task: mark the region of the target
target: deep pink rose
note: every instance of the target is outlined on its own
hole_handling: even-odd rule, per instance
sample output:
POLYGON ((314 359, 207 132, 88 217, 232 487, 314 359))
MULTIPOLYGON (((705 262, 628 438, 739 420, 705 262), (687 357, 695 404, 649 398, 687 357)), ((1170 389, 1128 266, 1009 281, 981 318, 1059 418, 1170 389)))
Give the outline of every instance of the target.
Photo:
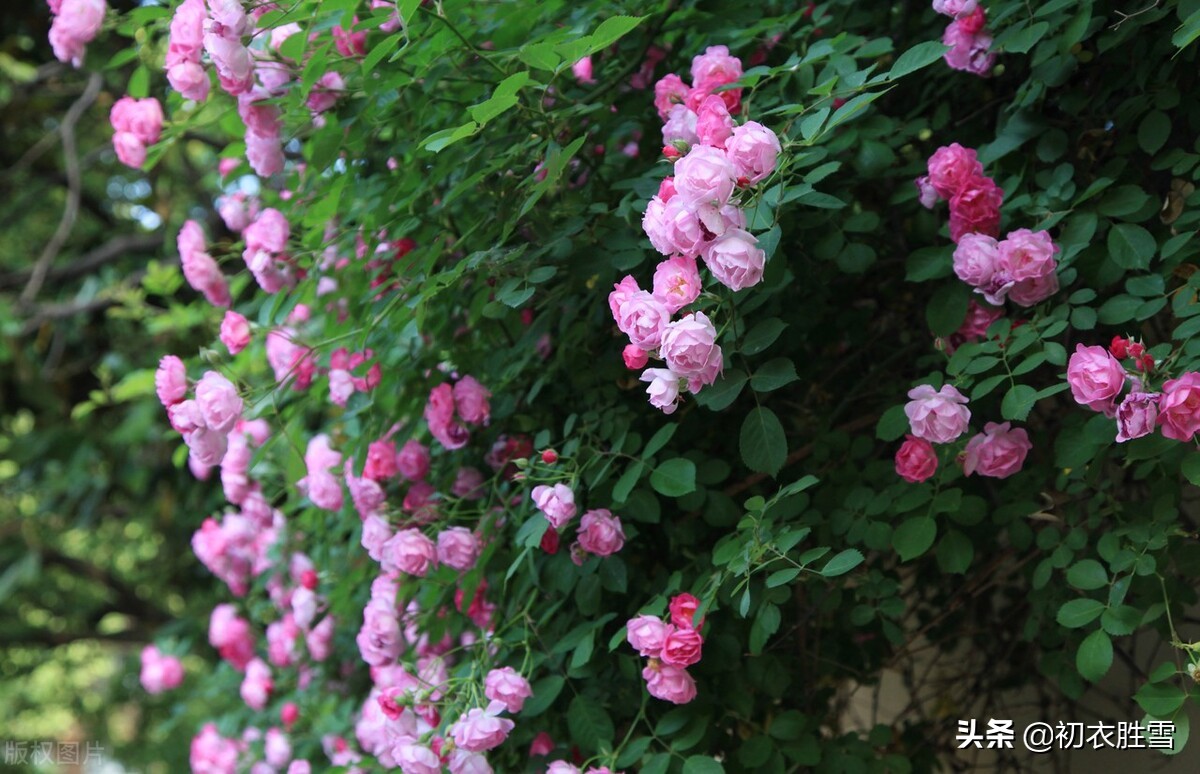
POLYGON ((633 344, 625 345, 622 353, 623 361, 626 367, 631 370, 637 370, 643 368, 646 364, 648 360, 648 352, 633 344))
POLYGON ((962 455, 963 468, 967 476, 977 472, 982 476, 997 478, 1005 478, 1019 471, 1032 445, 1025 430, 1021 428, 1013 429, 1008 421, 1003 423, 987 423, 983 431, 970 439, 962 455))
POLYGON ((936 471, 938 464, 938 458, 930 442, 912 435, 906 435, 907 440, 902 444, 895 457, 895 470, 899 476, 912 483, 920 483, 930 478, 936 471))
POLYGON ((489 400, 491 393, 472 376, 467 375, 454 384, 453 390, 454 400, 458 415, 465 421, 471 424, 488 425, 490 418, 490 411, 489 400))
POLYGON ((656 698, 678 704, 684 704, 693 700, 696 695, 696 687, 694 681, 685 669, 662 663, 651 662, 644 670, 642 674, 647 683, 647 691, 656 698))
POLYGON ((942 146, 927 160, 928 175, 927 182, 941 198, 950 199, 966 186, 969 181, 984 177, 982 164, 978 161, 976 151, 962 146, 956 142, 948 146, 942 146))
POLYGON ((995 237, 999 234, 1000 210, 1003 200, 1003 193, 989 177, 978 177, 970 180, 950 198, 950 219, 949 226, 951 239, 957 243, 966 233, 980 233, 995 237))
POLYGON ((589 85, 596 82, 593 74, 593 64, 591 56, 585 56, 575 62, 572 66, 572 72, 578 82, 585 85, 589 85))
POLYGON ((587 552, 600 556, 608 556, 618 551, 623 547, 625 538, 619 517, 614 516, 606 509, 595 509, 585 512, 581 519, 579 530, 579 543, 587 552))
POLYGON ((966 431, 971 414, 966 405, 969 400, 951 385, 947 384, 937 391, 931 385, 919 385, 908 392, 910 402, 905 405, 905 413, 909 420, 913 436, 935 443, 951 443, 966 431))
POLYGON ((700 600, 693 595, 685 592, 674 596, 669 602, 669 614, 672 624, 680 629, 703 628, 704 618, 696 624, 695 616, 700 604, 700 600))
POLYGON ((1073 396, 1077 403, 1110 416, 1114 416, 1116 409, 1116 400, 1125 386, 1126 374, 1122 364, 1103 346, 1086 346, 1077 343, 1076 352, 1068 359, 1067 380, 1073 396))
POLYGON ((1119 443, 1123 443, 1152 433, 1156 424, 1160 394, 1135 391, 1129 394, 1118 407, 1116 413, 1118 432, 1115 440, 1119 443))
POLYGON ((654 103, 660 118, 665 121, 668 117, 673 106, 681 104, 686 100, 689 88, 676 74, 672 73, 659 80, 654 86, 655 96, 654 103))
POLYGON ((1008 299, 1021 306, 1030 307, 1054 295, 1060 289, 1057 273, 1052 272, 1042 277, 1033 278, 1014 283, 1007 291, 1008 299))
POLYGON ((1159 401, 1157 423, 1162 429, 1162 434, 1166 437, 1185 442, 1191 441, 1196 432, 1200 430, 1200 373, 1186 372, 1178 378, 1166 381, 1159 401))
POLYGON ((676 667, 687 667, 700 661, 703 639, 696 630, 688 628, 673 628, 665 637, 663 641, 660 658, 664 664, 668 664, 676 667))
POLYGON ((727 141, 733 132, 735 124, 724 102, 719 95, 709 95, 700 104, 697 110, 696 134, 699 144, 720 148, 724 148, 727 141))
POLYGON ((403 477, 412 482, 423 480, 428 474, 430 467, 430 456, 428 448, 414 439, 409 439, 396 455, 396 462, 398 470, 403 477))
POLYGON ((747 121, 746 123, 733 129, 731 138, 725 143, 726 155, 733 165, 737 179, 752 184, 756 184, 764 180, 775 170, 779 154, 782 150, 778 137, 772 130, 754 121, 747 121))

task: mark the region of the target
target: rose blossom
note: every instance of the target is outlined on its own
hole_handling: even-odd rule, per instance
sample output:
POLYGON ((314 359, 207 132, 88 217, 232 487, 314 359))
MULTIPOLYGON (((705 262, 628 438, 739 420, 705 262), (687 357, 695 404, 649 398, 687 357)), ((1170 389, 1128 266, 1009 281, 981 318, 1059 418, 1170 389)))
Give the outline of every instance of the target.
POLYGON ((1009 422, 1002 423, 987 423, 983 431, 970 439, 963 453, 962 458, 964 472, 968 475, 978 472, 981 476, 997 478, 1007 478, 1021 469, 1027 454, 1032 447, 1025 430, 1020 428, 1012 429, 1009 422))
POLYGON ((660 655, 666 636, 674 629, 657 617, 648 615, 640 615, 627 621, 627 641, 643 656, 656 658, 660 655))
POLYGON ((625 536, 619 519, 606 509, 596 509, 585 512, 581 519, 579 531, 579 542, 583 549, 598 556, 608 556, 620 550, 623 546, 625 536))
POLYGON ((711 384, 722 367, 722 352, 716 341, 716 328, 703 312, 694 312, 665 326, 661 339, 661 355, 672 372, 683 377, 699 379, 701 384, 711 384))
POLYGON ((412 482, 423 480, 429 472, 430 466, 430 456, 428 448, 414 439, 409 439, 396 455, 396 464, 401 476, 412 482))
POLYGON ((655 196, 649 203, 643 219, 643 228, 655 249, 667 256, 677 254, 692 256, 698 254, 705 240, 705 233, 696 210, 688 203, 677 197, 673 197, 668 201, 664 201, 655 196))
POLYGON ((269 666, 259 658, 254 658, 248 663, 240 689, 240 694, 244 702, 251 708, 262 712, 273 689, 273 681, 269 666))
POLYGON ((534 488, 531 493, 531 498, 539 510, 543 513, 554 529, 560 530, 575 516, 576 510, 573 491, 566 485, 560 483, 552 486, 540 485, 534 488))
POLYGON ((684 704, 693 700, 696 695, 696 689, 694 681, 685 669, 662 663, 657 665, 653 662, 644 669, 642 674, 647 683, 647 691, 656 698, 678 704, 684 704))
POLYGON ((575 62, 572 66, 572 72, 579 83, 586 85, 596 83, 593 73, 593 64, 591 56, 585 56, 575 62))
POLYGON ((951 385, 947 384, 937 391, 931 385, 919 385, 908 392, 910 402, 905 405, 905 413, 909 420, 912 433, 915 437, 938 443, 950 443, 965 433, 971 414, 966 405, 969 400, 951 385))
POLYGON ((471 424, 478 424, 487 425, 490 419, 490 409, 488 400, 492 394, 473 377, 467 375, 454 384, 453 389, 454 402, 458 415, 465 421, 471 424))
POLYGON ((698 118, 696 113, 687 106, 681 104, 672 106, 662 128, 662 134, 664 145, 677 147, 698 146, 699 140, 696 130, 698 118))
POLYGON ((679 76, 673 73, 659 80, 654 87, 655 96, 654 103, 660 118, 665 121, 668 117, 673 107, 682 103, 686 100, 689 89, 679 76))
POLYGON ((920 204, 927 209, 932 209, 938 200, 939 196, 936 190, 931 184, 929 176, 925 175, 914 179, 914 184, 918 191, 918 199, 920 204))
POLYGON ((688 628, 673 628, 666 635, 663 640, 660 657, 662 663, 677 667, 686 667, 696 663, 700 660, 703 641, 700 635, 696 630, 688 628))
POLYGON ((416 577, 423 577, 438 563, 437 548, 433 541, 415 528, 408 528, 398 532, 383 545, 383 566, 385 572, 393 573, 398 571, 416 577))
POLYGON ((674 314, 697 299, 702 289, 702 284, 694 257, 687 255, 676 255, 658 264, 653 278, 653 296, 666 306, 670 314, 674 314))
POLYGON ((251 338, 249 323, 245 317, 232 310, 226 310, 220 328, 220 339, 227 348, 231 355, 238 355, 249 343, 251 338))
POLYGON ((462 527, 452 527, 442 531, 438 534, 436 550, 438 562, 464 572, 474 566, 480 552, 480 546, 478 538, 469 529, 462 527))
POLYGON ((969 16, 951 22, 945 29, 942 40, 943 44, 951 48, 942 55, 948 66, 954 70, 965 71, 983 77, 987 77, 995 64, 995 54, 990 51, 993 40, 990 34, 981 29, 974 29, 980 23, 969 16))
POLYGON ((970 14, 977 8, 977 0, 933 0, 932 5, 935 12, 952 17, 956 17, 970 14))
POLYGON ((616 322, 620 330, 627 335, 632 343, 645 350, 657 349, 670 317, 670 311, 648 291, 638 290, 619 306, 616 322))
POLYGON ((643 368, 647 363, 649 353, 633 344, 630 344, 625 346, 622 352, 623 361, 627 369, 636 370, 643 368))
POLYGON ((1007 234, 1004 240, 997 244, 999 267, 1014 281, 1039 278, 1054 272, 1056 268, 1055 255, 1059 250, 1046 231, 1033 232, 1028 229, 1018 229, 1007 234))
POLYGON ((429 748, 405 737, 401 737, 401 740, 392 748, 392 756, 403 774, 440 774, 442 770, 441 762, 438 756, 429 748))
POLYGON ((1177 378, 1166 381, 1159 401, 1157 423, 1162 429, 1162 433, 1166 437, 1185 442, 1191 441, 1196 432, 1200 430, 1200 373, 1188 372, 1177 378))
MULTIPOLYGON (((727 47, 722 45, 708 47, 703 54, 695 56, 692 61, 691 72, 694 92, 700 95, 707 95, 720 87, 734 82, 741 78, 743 73, 741 61, 736 57, 730 55, 727 47)), ((735 114, 740 108, 741 88, 719 91, 719 96, 724 100, 730 112, 735 114)))
POLYGON ((638 380, 649 383, 647 389, 650 405, 660 409, 665 414, 670 415, 677 409, 682 377, 669 369, 659 368, 647 368, 642 374, 638 380))
POLYGON ((703 618, 698 624, 694 623, 695 615, 699 606, 699 601, 694 595, 685 592, 673 597, 669 604, 669 611, 671 622, 675 627, 688 629, 693 628, 700 629, 703 625, 703 618))
POLYGON ((155 375, 155 382, 156 392, 160 401, 165 408, 181 402, 187 394, 188 388, 186 370, 181 359, 173 355, 167 355, 162 357, 155 375))
POLYGON ((912 483, 920 483, 930 478, 937 469, 938 461, 937 455, 929 441, 910 435, 906 435, 907 440, 902 444, 895 457, 895 470, 899 476, 912 483))
POLYGON ((700 144, 719 148, 724 148, 728 139, 734 131, 734 122, 723 100, 717 95, 709 95, 700 104, 697 110, 696 135, 700 144))
POLYGON ((141 669, 139 679, 144 689, 151 694, 157 694, 174 688, 181 684, 184 676, 183 666, 177 657, 162 654, 155 645, 147 645, 141 652, 141 669))
POLYGON ((1003 191, 999 189, 991 178, 979 177, 970 180, 950 198, 950 216, 949 227, 951 239, 957 243, 966 233, 981 233, 995 236, 999 233, 1000 210, 1003 200, 1003 191))
POLYGON ((497 717, 498 713, 505 708, 503 704, 493 701, 487 709, 473 708, 460 718, 447 730, 459 748, 472 752, 483 752, 499 745, 505 740, 515 724, 510 720, 497 717))
POLYGON ((240 419, 243 407, 243 403, 233 384, 222 375, 214 371, 207 371, 196 385, 196 402, 202 414, 206 426, 213 431, 224 435, 232 431, 236 423, 240 419))
POLYGON ((765 252, 757 246, 757 238, 742 228, 733 228, 707 244, 701 253, 706 265, 717 280, 730 289, 737 291, 756 285, 761 281, 765 265, 765 252))
POLYGON ((1086 346, 1077 343, 1076 351, 1070 358, 1067 371, 1067 380, 1073 396, 1077 403, 1112 417, 1115 412, 1116 398, 1124 388, 1126 376, 1123 366, 1102 346, 1086 346))
POLYGON ((526 699, 533 695, 529 682, 511 667, 490 670, 485 679, 485 695, 488 699, 502 703, 509 712, 515 714, 521 711, 526 699))
POLYGON ((756 184, 767 178, 776 168, 778 155, 782 150, 778 137, 772 130, 754 121, 747 121, 746 123, 733 129, 731 138, 725 144, 726 155, 734 168, 736 177, 740 181, 744 180, 750 184, 756 184))
POLYGON ((676 163, 674 175, 677 194, 684 202, 696 206, 707 203, 714 203, 719 206, 727 203, 733 191, 736 174, 735 168, 721 149, 704 146, 696 146, 691 149, 686 156, 676 163))
POLYGON ((1150 434, 1154 429, 1158 414, 1158 404, 1161 397, 1159 394, 1134 391, 1129 394, 1117 408, 1116 414, 1118 431, 1115 441, 1122 443, 1150 434))
POLYGON ((1007 292, 1008 299, 1021 306, 1030 307, 1057 293, 1059 289, 1059 281, 1056 273, 1052 272, 1042 277, 1023 280, 1012 285, 1007 292))
POLYGON ((94 39, 102 26, 107 8, 104 0, 61 0, 49 31, 49 38, 55 57, 62 62, 71 62, 76 69, 81 66, 86 44, 94 39))
POLYGON ((999 258, 998 243, 993 237, 982 234, 971 233, 963 235, 956 246, 953 255, 953 270, 960 280, 976 288, 987 288, 999 268, 999 258))
POLYGON ((940 147, 927 161, 928 182, 941 198, 950 199, 966 186, 968 182, 976 178, 984 177, 982 164, 978 161, 976 151, 962 146, 957 143, 940 147))

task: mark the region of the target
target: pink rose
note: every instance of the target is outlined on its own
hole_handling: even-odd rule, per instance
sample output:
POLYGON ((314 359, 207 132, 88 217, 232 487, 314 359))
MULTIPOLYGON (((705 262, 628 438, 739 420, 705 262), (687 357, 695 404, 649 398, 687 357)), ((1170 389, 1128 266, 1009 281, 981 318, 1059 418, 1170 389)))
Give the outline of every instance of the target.
POLYGON ((247 226, 243 235, 248 248, 274 253, 281 253, 286 252, 290 232, 290 228, 287 220, 283 213, 274 208, 264 208, 257 216, 251 224, 247 226))
MULTIPOLYGON (((339 25, 333 28, 332 32, 336 48, 343 57, 362 57, 366 51, 367 32, 346 30, 339 25)), ((358 18, 353 17, 353 25, 358 25, 358 18)))
POLYGON ((950 219, 949 226, 951 239, 957 243, 966 233, 980 233, 995 237, 999 234, 1000 210, 1003 200, 1003 193, 989 177, 980 177, 970 180, 950 198, 950 219))
POLYGON ((720 206, 727 203, 733 191, 736 174, 734 167, 723 150, 705 146, 695 146, 681 159, 675 164, 674 182, 678 198, 694 207, 703 204, 710 203, 720 206))
POLYGON ((655 298, 650 292, 639 290, 626 301, 620 305, 616 322, 620 330, 627 335, 632 343, 640 348, 648 351, 658 348, 671 315, 666 306, 655 298))
POLYGON ((956 246, 953 255, 953 266, 955 274, 964 282, 976 288, 988 287, 999 267, 999 258, 998 243, 993 237, 982 234, 964 234, 956 246))
POLYGON ((560 483, 552 486, 540 485, 534 488, 531 493, 531 497, 537 508, 543 513, 554 529, 560 530, 575 516, 576 510, 573 491, 566 485, 560 483))
POLYGON ((189 755, 189 764, 192 772, 206 772, 210 774, 236 774, 240 749, 237 741, 221 737, 215 725, 209 722, 191 741, 189 755))
POLYGON ((673 628, 667 634, 663 640, 660 658, 663 663, 677 667, 687 667, 700 661, 703 641, 700 635, 696 630, 689 628, 673 628))
POLYGON ((639 378, 640 381, 649 382, 647 389, 650 404, 668 415, 672 414, 677 408, 682 377, 669 369, 657 368, 647 368, 639 378))
POLYGON ((245 136, 247 161, 255 173, 263 177, 269 177, 283 171, 285 160, 282 148, 282 141, 278 135, 262 135, 248 131, 245 136))
POLYGON ((977 8, 977 0, 933 0, 932 5, 935 12, 952 17, 957 17, 970 14, 977 8))
POLYGON ((572 66, 572 72, 579 83, 587 85, 592 84, 596 82, 593 74, 593 63, 590 56, 585 56, 575 62, 572 66))
POLYGON ((130 132, 145 145, 152 145, 159 140, 164 119, 160 103, 154 98, 135 99, 127 96, 116 101, 110 111, 110 120, 115 132, 130 132))
POLYGON ((472 531, 464 527, 452 527, 439 532, 437 540, 437 561, 462 572, 471 569, 475 564, 480 552, 480 544, 478 539, 472 531))
POLYGON ((579 542, 583 549, 598 556, 608 556, 618 551, 623 547, 625 536, 619 519, 606 509, 596 509, 585 512, 581 519, 579 531, 579 542))
POLYGON ((693 392, 699 391, 698 385, 712 384, 722 367, 722 350, 716 343, 716 328, 703 312, 694 312, 665 326, 661 339, 661 354, 672 373, 690 379, 689 389, 693 392))
POLYGON ((726 154, 733 166, 738 180, 751 184, 756 184, 764 180, 775 170, 778 156, 782 150, 778 137, 773 131, 753 120, 733 129, 731 138, 725 144, 726 154))
POLYGON ((906 435, 907 440, 902 444, 895 457, 895 470, 899 476, 912 483, 920 483, 930 478, 937 469, 938 461, 937 455, 929 441, 910 435, 906 435))
POLYGON ((306 102, 306 106, 315 113, 325 112, 333 108, 342 94, 346 89, 346 85, 342 76, 335 71, 330 71, 323 74, 317 81, 306 102))
POLYGON ((1057 265, 1055 255, 1059 250, 1046 231, 1033 232, 1027 229, 1018 229, 1007 234, 1004 240, 996 245, 999 258, 999 267, 1013 280, 1019 282, 1023 280, 1040 278, 1055 272, 1057 265))
POLYGON ((963 453, 963 470, 968 475, 978 472, 982 476, 997 478, 1007 478, 1021 469, 1027 454, 1032 447, 1025 429, 1011 429, 1009 421, 1001 424, 987 422, 983 432, 970 439, 963 453))
POLYGON ((636 370, 643 368, 647 362, 649 353, 633 344, 625 345, 622 353, 623 361, 627 369, 636 370))
MULTIPOLYGON (((720 45, 708 47, 703 54, 694 57, 691 66, 692 81, 694 89, 704 94, 711 93, 717 88, 735 82, 741 78, 743 71, 740 59, 730 55, 727 46, 720 45)), ((740 108, 741 88, 725 90, 719 93, 731 113, 736 113, 740 108)))
POLYGON ((942 43, 951 47, 943 55, 948 66, 954 70, 965 71, 983 77, 987 77, 995 64, 995 55, 989 51, 994 40, 986 31, 975 29, 970 16, 950 22, 943 35, 942 43))
POLYGON ((1158 404, 1161 397, 1159 394, 1134 391, 1129 394, 1117 408, 1116 414, 1118 431, 1116 438, 1117 443, 1123 443, 1152 433, 1158 416, 1158 404))
POLYGON ((1012 285, 1007 292, 1008 299, 1021 306, 1030 307, 1054 295, 1059 289, 1059 281, 1056 273, 1052 272, 1044 276, 1023 280, 1012 285))
POLYGON ((487 425, 490 419, 490 408, 488 400, 492 394, 472 376, 467 375, 454 384, 453 391, 455 405, 458 415, 465 421, 471 424, 481 425, 487 425))
POLYGON ((273 681, 269 666, 259 658, 253 658, 246 667, 245 675, 240 688, 240 694, 244 702, 252 709, 259 711, 264 709, 273 689, 273 681))
POLYGON ((169 28, 169 40, 166 65, 182 62, 199 62, 203 45, 204 25, 207 15, 204 0, 184 0, 175 10, 169 28))
POLYGON ((706 237, 696 212, 685 203, 672 197, 669 202, 656 196, 650 200, 642 221, 643 229, 655 249, 664 255, 682 254, 689 257, 697 254, 706 237))
POLYGON ((207 98, 211 86, 208 74, 199 62, 188 61, 170 65, 167 70, 167 79, 172 88, 179 93, 186 99, 201 102, 207 98))
POLYGON ((153 645, 147 645, 141 652, 141 669, 139 679, 144 689, 151 694, 157 694, 174 688, 181 684, 184 674, 182 665, 178 658, 161 654, 157 647, 153 645))
POLYGON ((485 695, 489 700, 501 702, 508 712, 515 714, 520 712, 527 698, 533 695, 529 681, 509 666, 498 669, 492 669, 487 675, 485 681, 485 695))
POLYGON ((233 194, 219 197, 217 201, 218 213, 229 230, 239 234, 246 229, 253 220, 257 212, 257 205, 243 193, 239 192, 233 194))
POLYGON ((914 179, 914 184, 918 191, 918 199, 921 205, 927 209, 932 209, 940 197, 936 190, 931 184, 929 175, 925 175, 914 179))
POLYGON ((220 340, 227 348, 231 355, 237 355, 249 344, 251 337, 249 322, 244 316, 232 310, 226 310, 220 328, 220 340))
POLYGON ((228 434, 240 418, 243 407, 243 403, 233 384, 219 373, 208 370, 196 385, 196 402, 202 414, 206 426, 217 433, 228 434))
POLYGON ((694 595, 685 592, 674 596, 669 603, 669 613, 672 624, 677 627, 683 629, 701 628, 705 622, 702 618, 698 624, 694 622, 696 613, 699 607, 700 602, 694 595))
POLYGON ((655 271, 653 282, 653 295, 673 314, 696 300, 701 292, 702 284, 695 260, 692 256, 677 255, 659 263, 655 271))
POLYGON ((381 561, 385 544, 394 534, 390 526, 386 520, 377 514, 371 513, 363 519, 362 524, 361 544, 368 552, 369 557, 376 561, 381 561))
POLYGON ((1077 343, 1076 352, 1068 359, 1067 380, 1074 398, 1076 402, 1112 417, 1116 410, 1116 399, 1124 388, 1126 376, 1123 366, 1107 349, 1101 346, 1086 347, 1077 343))
POLYGON ((190 286, 204 295, 209 303, 218 307, 227 307, 231 300, 226 280, 217 263, 205 250, 205 240, 200 226, 195 220, 187 220, 177 236, 177 244, 184 276, 190 286))
POLYGON ((431 390, 424 415, 431 434, 447 449, 452 450, 464 447, 469 439, 469 434, 463 426, 454 420, 455 405, 453 387, 444 383, 431 390))
POLYGON ((928 183, 941 198, 950 199, 966 186, 969 181, 984 177, 982 164, 978 161, 976 151, 964 147, 957 143, 940 147, 927 161, 928 183))
POLYGON ((990 325, 1003 317, 1003 310, 982 305, 972 300, 969 302, 967 315, 962 325, 955 335, 966 341, 973 341, 986 334, 990 325))
POLYGON ((430 456, 428 448, 414 439, 409 439, 396 455, 396 465, 401 475, 411 482, 423 480, 428 474, 430 467, 430 456))
POLYGON ((215 606, 211 616, 208 635, 210 644, 219 651, 222 658, 227 661, 238 671, 244 671, 247 665, 254 656, 254 642, 248 623, 238 616, 233 605, 227 603, 215 606))
POLYGON ((664 145, 685 149, 690 146, 696 146, 699 142, 697 131, 698 115, 686 105, 674 105, 670 110, 668 117, 662 128, 662 134, 664 145))
POLYGON ((75 68, 81 67, 84 51, 87 43, 94 39, 102 26, 107 8, 104 0, 61 0, 49 32, 49 38, 55 57, 62 62, 71 62, 75 68))
POLYGON ((372 666, 380 666, 394 662, 402 650, 403 642, 399 621, 392 603, 372 600, 364 609, 364 621, 356 640, 363 661, 372 666))
POLYGON ((737 291, 756 285, 762 280, 765 263, 765 252, 757 246, 757 239, 750 233, 740 228, 732 228, 707 244, 701 253, 706 265, 717 280, 730 289, 737 291))
POLYGON ((392 750, 392 755, 395 761, 395 765, 400 768, 403 774, 440 774, 443 770, 441 762, 437 754, 427 747, 405 737, 401 737, 392 750))
POLYGON ((659 664, 652 663, 644 668, 642 675, 647 683, 647 689, 652 697, 678 704, 685 704, 693 700, 696 695, 696 687, 694 681, 685 669, 663 663, 659 664))
POLYGON ((556 760, 548 764, 545 774, 582 774, 582 770, 578 767, 566 761, 560 760, 556 760))
POLYGON ((673 106, 681 104, 686 100, 689 89, 679 76, 673 73, 659 80, 654 87, 655 96, 654 103, 660 118, 665 121, 668 117, 673 106))
POLYGON ((1200 373, 1186 372, 1178 378, 1169 380, 1164 383, 1162 395, 1159 401, 1157 423, 1162 429, 1162 434, 1166 437, 1185 442, 1191 441, 1196 432, 1200 430, 1200 373))
POLYGON ((390 573, 401 572, 414 577, 424 577, 438 563, 437 548, 433 541, 415 528, 408 528, 398 532, 383 545, 383 559, 382 564, 384 571, 390 573))
POLYGON ((726 142, 734 131, 735 124, 723 100, 717 95, 709 95, 700 104, 697 110, 696 135, 700 144, 719 148, 726 148, 726 142))
POLYGON ((369 444, 366 462, 364 466, 363 477, 376 481, 384 481, 395 476, 398 472, 397 453, 393 442, 385 439, 379 439, 369 444))
POLYGON ((264 740, 264 756, 267 763, 278 770, 287 766, 292 756, 292 749, 286 734, 278 728, 271 728, 266 732, 264 740))
POLYGON ((187 394, 188 388, 186 369, 181 359, 173 355, 165 355, 160 361, 155 376, 155 384, 157 396, 165 409, 181 402, 187 394))
POLYGON ((630 275, 626 275, 619 283, 614 284, 612 293, 610 292, 608 299, 611 314, 615 320, 619 315, 620 307, 632 299, 634 295, 638 293, 640 289, 635 278, 630 275))
POLYGON ((653 658, 659 657, 665 639, 673 628, 656 616, 640 615, 627 621, 627 640, 632 647, 638 651, 640 655, 653 658))
POLYGON ((912 433, 916 437, 935 443, 951 443, 966 431, 971 414, 966 405, 969 400, 951 385, 947 384, 937 391, 931 385, 921 385, 907 392, 910 402, 905 405, 905 413, 909 420, 912 433))
POLYGON ((119 161, 126 166, 136 169, 140 169, 147 159, 147 152, 144 144, 131 132, 119 131, 113 135, 113 146, 119 161))
POLYGON ((504 705, 498 702, 492 702, 487 709, 474 708, 470 710, 447 729, 458 747, 469 752, 483 752, 498 746, 505 740, 515 724, 510 720, 497 717, 498 713, 504 709, 504 705))

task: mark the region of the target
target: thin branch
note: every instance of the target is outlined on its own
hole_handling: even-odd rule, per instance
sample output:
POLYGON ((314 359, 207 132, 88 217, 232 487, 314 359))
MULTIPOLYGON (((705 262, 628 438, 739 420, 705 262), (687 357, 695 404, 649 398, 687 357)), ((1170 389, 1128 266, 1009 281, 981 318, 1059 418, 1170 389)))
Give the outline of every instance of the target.
POLYGON ((58 227, 34 266, 30 279, 19 299, 21 306, 28 305, 37 295, 45 280, 48 270, 72 231, 79 209, 82 186, 81 174, 75 135, 75 127, 85 111, 95 100, 102 84, 101 75, 93 72, 83 93, 67 112, 60 127, 68 185, 67 201, 58 227))
MULTIPOLYGON (((85 275, 100 267, 120 258, 127 253, 149 251, 161 245, 162 237, 157 234, 126 234, 117 237, 82 255, 74 262, 65 266, 52 268, 47 271, 45 280, 50 281, 73 278, 85 275)), ((32 277, 32 268, 23 271, 0 275, 0 290, 25 285, 32 277)))

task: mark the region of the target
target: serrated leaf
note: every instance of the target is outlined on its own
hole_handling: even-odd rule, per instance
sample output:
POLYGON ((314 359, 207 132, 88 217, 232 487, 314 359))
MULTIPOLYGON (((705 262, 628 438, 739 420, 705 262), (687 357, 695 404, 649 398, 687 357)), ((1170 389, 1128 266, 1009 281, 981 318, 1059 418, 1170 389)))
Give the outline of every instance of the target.
POLYGON ((603 707, 593 699, 580 694, 571 701, 567 715, 567 724, 573 741, 578 744, 588 753, 598 753, 604 748, 610 748, 615 733, 613 722, 603 707))
POLYGON ((743 422, 740 435, 740 448, 742 459, 751 470, 767 473, 773 476, 782 468, 787 456, 787 442, 783 428, 774 412, 765 407, 757 407, 750 412, 743 422))
POLYGON ((672 497, 679 497, 695 491, 696 466, 692 461, 684 458, 674 458, 661 463, 652 473, 650 477, 650 484, 659 494, 672 497))
POLYGON ((1113 646, 1110 636, 1102 630, 1096 630, 1086 637, 1080 645, 1076 655, 1076 667, 1080 675, 1091 682, 1098 682, 1110 669, 1113 659, 1113 646))
POLYGON ((824 577, 834 577, 848 573, 864 561, 864 555, 857 549, 846 549, 833 556, 820 571, 824 577))
POLYGON ((892 545, 899 555, 902 561, 907 561, 923 554, 931 547, 936 537, 937 529, 935 521, 927 516, 920 516, 906 520, 895 529, 892 536, 892 545))

